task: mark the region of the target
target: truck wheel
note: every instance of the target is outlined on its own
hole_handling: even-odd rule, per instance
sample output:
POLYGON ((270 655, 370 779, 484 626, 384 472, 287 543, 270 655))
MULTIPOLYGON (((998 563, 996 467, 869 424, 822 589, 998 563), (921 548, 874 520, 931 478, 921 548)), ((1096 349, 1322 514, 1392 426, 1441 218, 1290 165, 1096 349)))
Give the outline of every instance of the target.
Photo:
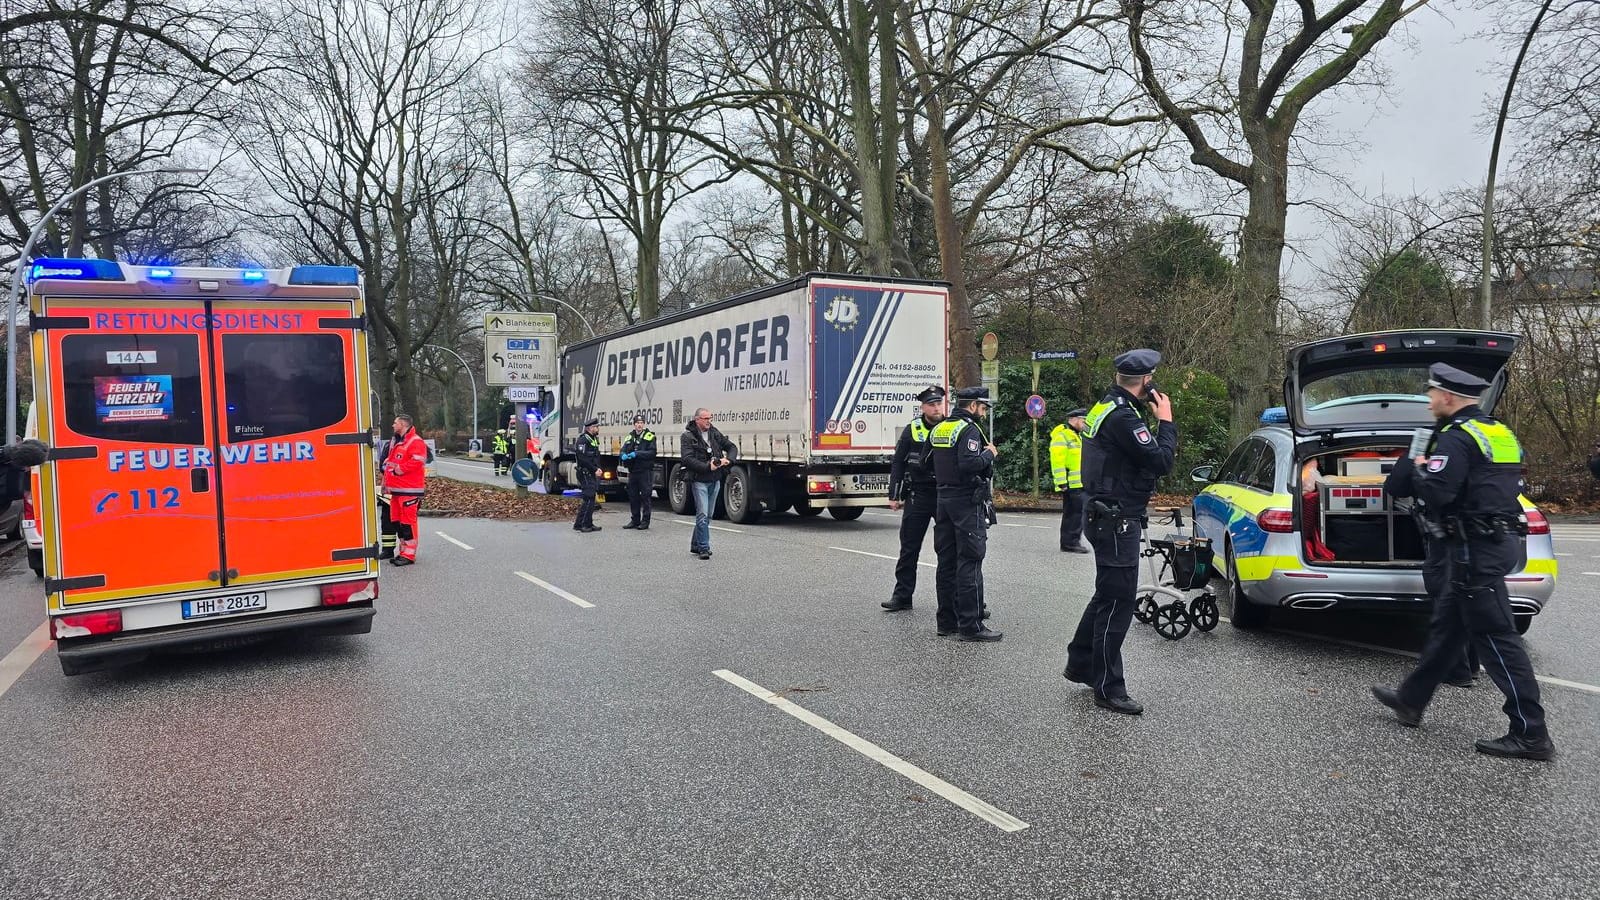
POLYGON ((1230 543, 1225 552, 1225 558, 1230 600, 1230 621, 1233 627, 1246 630, 1258 628, 1265 624, 1267 610, 1250 602, 1246 596, 1241 584, 1230 543))
POLYGON ((807 501, 801 501, 794 504, 794 509, 797 514, 803 517, 814 517, 822 513, 823 507, 817 506, 811 506, 807 501))
POLYGON ((43 549, 29 549, 27 552, 27 558, 29 566, 37 577, 42 578, 44 573, 44 568, 43 549))
POLYGON ((863 507, 831 507, 828 512, 835 520, 842 521, 852 521, 861 518, 865 511, 863 507))
POLYGON ((729 473, 723 491, 728 520, 738 524, 752 524, 760 520, 762 513, 759 498, 755 489, 757 479, 746 466, 740 465, 733 467, 729 473))
POLYGON ((668 480, 668 498, 669 505, 673 512, 682 515, 693 514, 693 504, 684 466, 680 464, 672 467, 668 480))
POLYGON ((565 483, 558 476, 557 467, 552 460, 547 458, 541 472, 542 479, 547 495, 559 495, 565 487, 565 483))

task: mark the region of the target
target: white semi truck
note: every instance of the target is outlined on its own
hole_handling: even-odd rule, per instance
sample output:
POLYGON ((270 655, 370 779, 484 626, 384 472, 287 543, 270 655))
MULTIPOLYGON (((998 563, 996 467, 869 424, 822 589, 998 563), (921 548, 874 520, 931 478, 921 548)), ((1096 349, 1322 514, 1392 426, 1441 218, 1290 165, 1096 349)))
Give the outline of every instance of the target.
POLYGON ((678 514, 693 511, 680 459, 680 440, 698 407, 710 409, 715 426, 739 448, 737 464, 730 469, 718 507, 732 521, 744 523, 791 509, 807 517, 827 509, 836 520, 856 520, 868 506, 886 506, 891 456, 900 431, 919 411, 915 395, 930 384, 947 385, 947 285, 938 282, 814 273, 569 346, 561 356, 559 449, 551 456, 547 486, 556 489, 576 483, 572 449, 586 419, 599 418, 602 455, 601 491, 619 494, 629 475, 616 458, 639 413, 657 435, 658 455, 654 487, 678 514))

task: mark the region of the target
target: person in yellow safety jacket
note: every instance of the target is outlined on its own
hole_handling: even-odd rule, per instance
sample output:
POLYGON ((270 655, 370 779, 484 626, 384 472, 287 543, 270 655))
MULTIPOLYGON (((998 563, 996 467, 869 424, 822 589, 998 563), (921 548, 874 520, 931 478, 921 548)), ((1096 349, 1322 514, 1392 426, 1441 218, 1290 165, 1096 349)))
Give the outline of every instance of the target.
POLYGON ((498 477, 508 473, 510 466, 510 451, 511 445, 504 429, 496 432, 491 441, 491 447, 494 464, 494 475, 498 477))
POLYGON ((1080 435, 1085 425, 1087 409, 1080 407, 1068 413, 1065 422, 1056 426, 1051 433, 1050 456, 1054 489, 1063 496, 1063 512, 1060 530, 1060 548, 1062 552, 1089 553, 1089 549, 1082 543, 1085 508, 1082 474, 1082 439, 1080 435))

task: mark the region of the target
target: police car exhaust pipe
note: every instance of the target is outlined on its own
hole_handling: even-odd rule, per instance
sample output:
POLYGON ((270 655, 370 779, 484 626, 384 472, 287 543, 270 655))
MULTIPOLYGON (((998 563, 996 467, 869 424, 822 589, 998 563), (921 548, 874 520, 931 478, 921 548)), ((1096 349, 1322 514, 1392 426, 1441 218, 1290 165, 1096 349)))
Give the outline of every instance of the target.
POLYGON ((1340 602, 1338 598, 1316 597, 1304 597, 1291 600, 1288 606, 1293 609, 1312 610, 1324 610, 1334 607, 1340 602))

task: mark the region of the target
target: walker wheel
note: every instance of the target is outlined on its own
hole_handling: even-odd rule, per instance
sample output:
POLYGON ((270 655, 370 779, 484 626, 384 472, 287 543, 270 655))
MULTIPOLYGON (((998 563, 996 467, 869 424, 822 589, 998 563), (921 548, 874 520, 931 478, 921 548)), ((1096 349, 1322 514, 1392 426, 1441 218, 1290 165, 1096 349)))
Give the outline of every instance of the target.
POLYGON ((1156 608, 1153 624, 1158 633, 1166 639, 1176 641, 1188 634, 1191 629, 1191 623, 1186 608, 1181 600, 1156 608))
POLYGON ((1201 595, 1190 602, 1188 609, 1189 618, 1200 632, 1210 632, 1216 627, 1220 620, 1220 612, 1218 603, 1214 595, 1208 592, 1201 595))
POLYGON ((1153 594, 1146 594, 1138 598, 1134 615, 1141 624, 1151 624, 1154 620, 1157 608, 1153 594))

